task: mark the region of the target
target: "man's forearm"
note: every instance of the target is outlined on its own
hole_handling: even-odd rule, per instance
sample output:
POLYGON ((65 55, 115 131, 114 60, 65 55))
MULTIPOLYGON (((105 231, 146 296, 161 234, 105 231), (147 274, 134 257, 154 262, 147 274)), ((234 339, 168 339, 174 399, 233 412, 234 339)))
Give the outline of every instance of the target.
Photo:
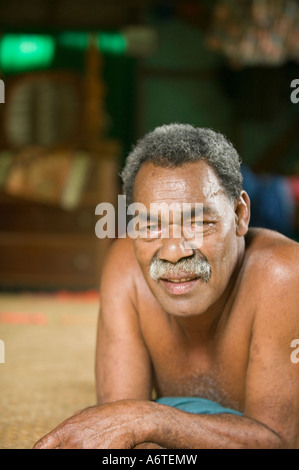
POLYGON ((201 415, 187 413, 171 407, 157 404, 157 407, 155 415, 155 426, 151 427, 151 432, 148 436, 147 440, 165 448, 176 449, 174 448, 214 449, 247 448, 251 449, 256 448, 282 448, 286 446, 282 439, 277 433, 261 423, 248 417, 229 414, 201 415))
POLYGON ((142 448, 196 449, 263 448, 282 448, 287 446, 279 435, 262 424, 250 418, 230 414, 198 415, 181 411, 175 408, 149 401, 129 400, 123 400, 104 405, 91 407, 77 413, 59 425, 35 444, 34 449, 48 449, 52 448, 69 449, 77 448, 104 449, 119 448, 123 449, 142 448))

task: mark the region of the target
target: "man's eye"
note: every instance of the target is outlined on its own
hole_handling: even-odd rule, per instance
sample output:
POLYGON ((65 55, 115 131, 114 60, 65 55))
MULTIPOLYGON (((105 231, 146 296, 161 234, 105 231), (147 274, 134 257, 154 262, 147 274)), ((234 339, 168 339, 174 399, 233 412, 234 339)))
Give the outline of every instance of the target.
POLYGON ((206 230, 213 227, 214 223, 209 221, 201 220, 195 220, 186 225, 192 230, 206 230))
POLYGON ((204 221, 200 220, 193 220, 195 221, 191 221, 190 224, 191 227, 194 228, 202 227, 205 223, 204 221))

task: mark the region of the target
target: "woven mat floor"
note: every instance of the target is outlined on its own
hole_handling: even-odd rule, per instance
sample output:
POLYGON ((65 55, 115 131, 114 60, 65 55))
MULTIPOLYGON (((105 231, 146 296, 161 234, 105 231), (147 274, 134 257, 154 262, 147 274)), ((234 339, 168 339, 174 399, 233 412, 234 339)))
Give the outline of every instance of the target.
POLYGON ((96 294, 78 295, 64 293, 56 295, 40 294, 2 294, 0 296, 0 338, 5 344, 5 362, 0 364, 0 449, 30 449, 37 440, 75 412, 88 406, 95 404, 94 364, 97 320, 99 300, 96 294))

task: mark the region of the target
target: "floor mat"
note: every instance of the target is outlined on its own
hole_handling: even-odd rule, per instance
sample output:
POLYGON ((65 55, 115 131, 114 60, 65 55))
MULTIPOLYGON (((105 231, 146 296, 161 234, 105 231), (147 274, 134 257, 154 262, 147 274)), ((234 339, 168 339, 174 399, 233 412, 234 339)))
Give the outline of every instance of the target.
POLYGON ((95 356, 96 329, 99 301, 97 294, 87 295, 60 293, 55 295, 22 293, 24 294, 0 294, 0 338, 4 345, 4 363, 0 363, 0 449, 30 449, 38 439, 81 408, 95 404, 94 360, 95 356))

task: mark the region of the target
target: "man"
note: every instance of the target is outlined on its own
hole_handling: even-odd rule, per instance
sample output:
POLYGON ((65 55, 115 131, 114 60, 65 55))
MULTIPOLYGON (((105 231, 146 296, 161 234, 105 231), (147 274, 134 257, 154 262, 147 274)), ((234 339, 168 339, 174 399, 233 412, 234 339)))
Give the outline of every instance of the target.
POLYGON ((242 448, 297 448, 299 444, 299 364, 293 360, 291 343, 299 337, 298 244, 276 232, 260 229, 248 230, 250 215, 250 200, 242 185, 239 156, 232 145, 219 133, 186 125, 173 124, 156 129, 140 140, 129 156, 122 174, 127 202, 141 202, 150 216, 140 218, 140 236, 116 240, 106 262, 101 285, 101 311, 99 319, 96 374, 99 405, 83 410, 60 425, 36 444, 36 448, 242 448), (203 204, 202 220, 191 211, 186 223, 190 232, 182 230, 174 236, 177 219, 174 214, 169 214, 167 236, 163 236, 165 214, 150 209, 163 203, 194 206, 198 203, 203 204), (192 242, 191 232, 201 235, 192 242), (153 400, 153 388, 157 399, 153 400))

